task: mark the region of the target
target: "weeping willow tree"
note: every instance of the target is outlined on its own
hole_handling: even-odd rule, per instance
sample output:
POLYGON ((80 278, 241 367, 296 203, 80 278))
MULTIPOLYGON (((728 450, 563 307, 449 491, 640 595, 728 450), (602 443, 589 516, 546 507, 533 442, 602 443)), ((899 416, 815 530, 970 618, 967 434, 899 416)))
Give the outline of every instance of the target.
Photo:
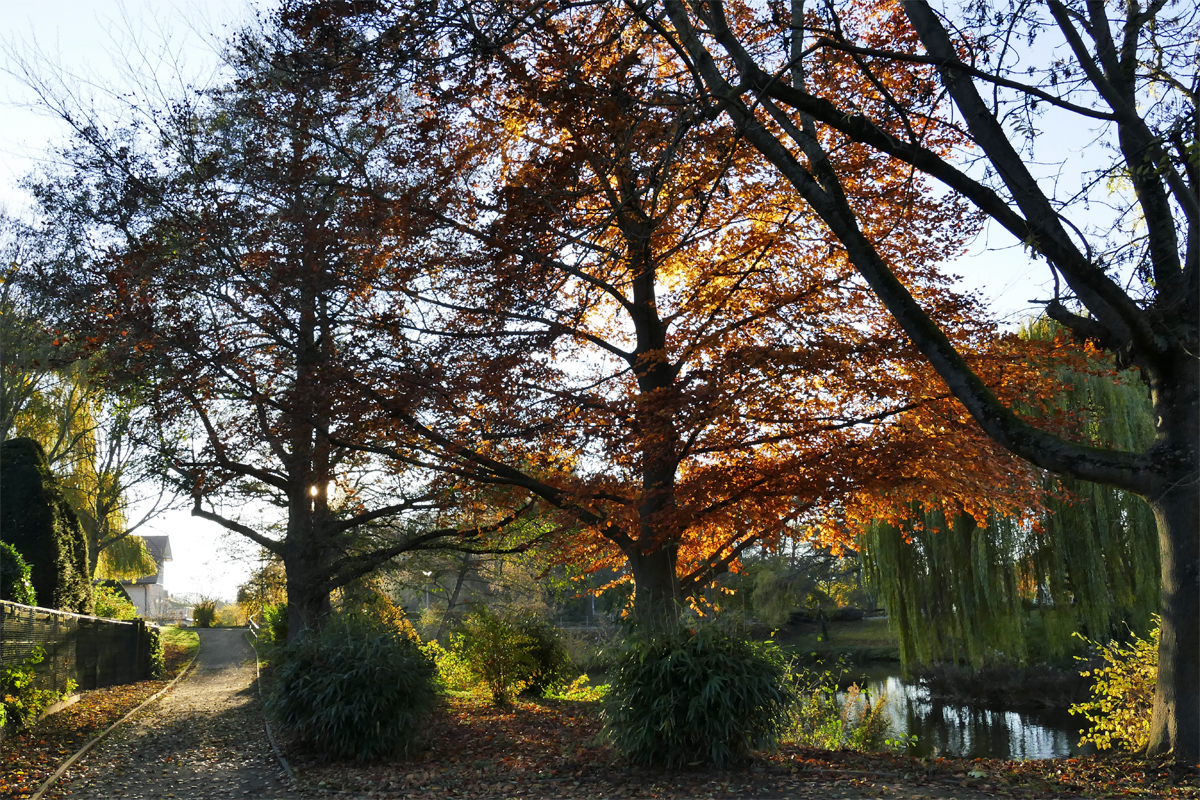
MULTIPOLYGON (((1002 660, 1021 664, 1064 656, 1072 647, 1076 630, 1099 642, 1148 630, 1159 600, 1159 561, 1157 531, 1152 512, 1142 499, 1109 487, 1047 474, 1044 479, 1050 498, 1037 521, 1021 523, 1011 517, 976 520, 965 514, 948 517, 939 510, 917 509, 902 525, 875 523, 862 534, 861 551, 869 579, 888 610, 905 667, 947 661, 976 668, 1002 660)), ((1152 410, 1146 387, 1131 370, 1114 375, 1099 370, 1066 372, 1056 405, 1079 422, 1081 434, 1098 444, 1142 453, 1153 440, 1152 410)), ((1049 340, 1055 335, 1053 323, 1038 321, 1021 332, 1027 338, 1049 340)))
POLYGON ((89 575, 95 579, 130 579, 156 573, 157 566, 143 539, 134 534, 134 530, 165 507, 162 491, 145 506, 136 523, 130 521, 130 509, 137 498, 130 496, 135 484, 153 480, 146 452, 136 442, 137 411, 129 400, 108 395, 89 375, 89 364, 80 360, 56 368, 42 370, 19 410, 13 414, 9 434, 35 440, 43 447, 49 467, 57 476, 62 493, 81 525, 87 542, 89 575))

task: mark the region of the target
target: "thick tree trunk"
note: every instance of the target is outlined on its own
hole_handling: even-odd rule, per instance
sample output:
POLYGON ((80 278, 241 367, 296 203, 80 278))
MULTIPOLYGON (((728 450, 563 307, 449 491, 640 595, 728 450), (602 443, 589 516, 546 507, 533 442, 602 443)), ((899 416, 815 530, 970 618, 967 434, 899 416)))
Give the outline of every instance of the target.
POLYGON ((285 558, 285 568, 287 575, 288 613, 288 641, 294 640, 302 631, 319 629, 331 610, 329 591, 323 592, 316 589, 322 582, 322 578, 307 565, 303 566, 297 564, 295 559, 290 561, 285 558))
POLYGON ((1154 702, 1148 751, 1152 756, 1174 752, 1176 762, 1200 766, 1200 497, 1193 483, 1172 486, 1160 499, 1150 501, 1158 523, 1162 574, 1161 625, 1158 679, 1154 702))
POLYGON ((649 623, 668 622, 677 620, 681 605, 673 546, 666 546, 647 553, 634 552, 626 554, 632 571, 634 583, 634 610, 638 620, 649 623))
POLYGON ((314 513, 310 511, 316 505, 307 497, 300 497, 301 510, 292 509, 288 535, 282 553, 286 576, 288 599, 288 639, 292 640, 304 630, 319 630, 331 611, 330 592, 325 586, 328 576, 328 553, 321 540, 314 513))

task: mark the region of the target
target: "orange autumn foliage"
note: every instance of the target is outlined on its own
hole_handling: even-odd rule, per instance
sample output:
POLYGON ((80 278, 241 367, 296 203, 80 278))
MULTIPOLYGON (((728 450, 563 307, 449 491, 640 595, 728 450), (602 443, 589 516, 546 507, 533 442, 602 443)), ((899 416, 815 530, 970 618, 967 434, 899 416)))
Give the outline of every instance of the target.
MULTIPOLYGON (((915 498, 954 497, 968 510, 1017 513, 1036 505, 1040 488, 1032 469, 989 443, 942 385, 850 266, 843 248, 734 131, 711 120, 676 88, 689 77, 674 54, 619 7, 539 7, 522 37, 481 43, 492 60, 452 81, 447 71, 425 86, 424 101, 437 109, 458 189, 438 188, 437 200, 411 212, 459 244, 437 254, 437 273, 422 287, 395 287, 430 310, 423 331, 437 339, 446 390, 421 418, 444 468, 472 481, 506 484, 541 498, 562 537, 554 549, 560 560, 598 566, 628 563, 637 588, 651 603, 689 595, 732 566, 747 547, 774 547, 780 537, 806 525, 829 542, 846 542, 861 520, 902 513, 915 498)), ((998 393, 1016 396, 1039 374, 1031 345, 1000 337, 977 300, 956 292, 937 269, 975 232, 977 219, 906 171, 881 172, 879 157, 858 144, 829 142, 867 231, 908 287, 945 326, 998 393)), ((895 91, 921 97, 933 91, 910 72, 897 73, 895 91)), ((899 29, 883 20, 879 36, 897 36, 899 29)), ((956 141, 948 132, 937 146, 949 149, 956 141)), ((835 68, 821 80, 847 80, 835 68)))

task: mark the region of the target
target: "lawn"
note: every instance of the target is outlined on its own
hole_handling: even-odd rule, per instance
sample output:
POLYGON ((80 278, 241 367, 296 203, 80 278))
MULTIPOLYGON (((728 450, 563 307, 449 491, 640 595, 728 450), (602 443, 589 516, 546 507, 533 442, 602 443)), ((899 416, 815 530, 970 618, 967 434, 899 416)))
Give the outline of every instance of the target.
MULTIPOLYGON (((166 626, 161 628, 164 647, 169 654, 174 652, 174 658, 185 664, 190 661, 199 647, 199 636, 195 630, 181 628, 173 626, 166 626)), ((168 658, 169 664, 172 658, 168 658)))

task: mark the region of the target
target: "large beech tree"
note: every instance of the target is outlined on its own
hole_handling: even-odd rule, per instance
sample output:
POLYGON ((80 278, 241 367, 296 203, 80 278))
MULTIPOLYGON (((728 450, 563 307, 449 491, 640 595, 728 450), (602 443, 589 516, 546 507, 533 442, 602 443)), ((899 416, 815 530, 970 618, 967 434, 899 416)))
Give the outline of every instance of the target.
MULTIPOLYGON (((291 34, 275 17, 271 28, 233 40, 229 58, 236 76, 225 88, 182 100, 127 129, 111 131, 80 123, 61 172, 36 185, 44 211, 42 297, 69 340, 103 358, 115 382, 134 384, 166 432, 163 455, 182 490, 193 498, 193 514, 246 537, 281 559, 286 570, 291 633, 318 626, 332 592, 404 552, 435 545, 473 549, 520 514, 496 509, 466 528, 438 525, 439 511, 452 499, 439 475, 396 456, 384 457, 355 446, 370 419, 372 397, 355 393, 354 377, 370 376, 372 351, 385 348, 394 356, 409 347, 403 337, 384 341, 369 323, 382 302, 374 286, 385 266, 392 279, 404 279, 395 262, 395 213, 379 189, 420 178, 405 156, 418 151, 399 93, 372 93, 376 105, 361 103, 360 63, 344 61, 345 43, 310 30, 307 40, 291 34)), ((406 309, 389 305, 393 318, 406 309)))
POLYGON ((850 261, 984 431, 1012 452, 1045 469, 1136 493, 1154 509, 1160 537, 1162 631, 1149 753, 1173 752, 1181 762, 1200 763, 1200 434, 1199 310, 1200 204, 1198 200, 1195 5, 1188 3, 1049 2, 1002 8, 967 3, 940 12, 926 2, 744 4, 713 0, 665 0, 641 7, 644 23, 669 41, 688 66, 695 95, 765 156, 841 242, 850 261), (990 390, 952 341, 955 330, 932 317, 929 306, 911 292, 870 233, 871 219, 852 203, 855 177, 838 167, 837 152, 850 145, 865 146, 880 156, 880 170, 909 169, 939 181, 948 193, 964 199, 1048 265, 1056 287, 1044 310, 1069 330, 1137 369, 1151 392, 1155 427, 1154 442, 1142 453, 1099 447, 1056 435, 1024 420, 990 390), (1064 136, 1093 138, 1088 173, 1041 178, 1026 159, 1047 138, 1064 136), (965 138, 971 149, 944 153, 930 137, 950 131, 965 138), (1089 217, 1102 206, 1112 213, 1089 217))
MULTIPOLYGON (((394 411, 387 391, 379 391, 378 451, 389 453, 391 431, 418 431, 428 443, 427 462, 469 481, 513 486, 558 510, 562 529, 576 528, 558 552, 594 564, 627 562, 643 609, 670 612, 755 544, 771 546, 793 523, 868 515, 938 492, 1009 511, 1034 482, 1031 475, 980 437, 852 269, 843 249, 745 142, 678 91, 671 52, 622 8, 575 8, 560 13, 534 9, 526 29, 505 28, 505 18, 466 21, 467 38, 484 57, 432 72, 425 85, 428 116, 442 121, 443 176, 405 198, 419 244, 440 236, 420 281, 396 281, 387 289, 426 311, 418 332, 441 348, 438 399, 415 413, 404 392, 407 354, 377 353, 374 369, 401 395, 394 411)), ((897 274, 1005 392, 991 326, 972 302, 951 292, 932 266, 956 252, 974 227, 956 200, 934 197, 905 170, 883 175, 868 148, 847 148, 839 167, 862 176, 853 189, 854 203, 873 218, 870 233, 897 274)), ((382 338, 390 340, 412 320, 378 317, 382 338)))

